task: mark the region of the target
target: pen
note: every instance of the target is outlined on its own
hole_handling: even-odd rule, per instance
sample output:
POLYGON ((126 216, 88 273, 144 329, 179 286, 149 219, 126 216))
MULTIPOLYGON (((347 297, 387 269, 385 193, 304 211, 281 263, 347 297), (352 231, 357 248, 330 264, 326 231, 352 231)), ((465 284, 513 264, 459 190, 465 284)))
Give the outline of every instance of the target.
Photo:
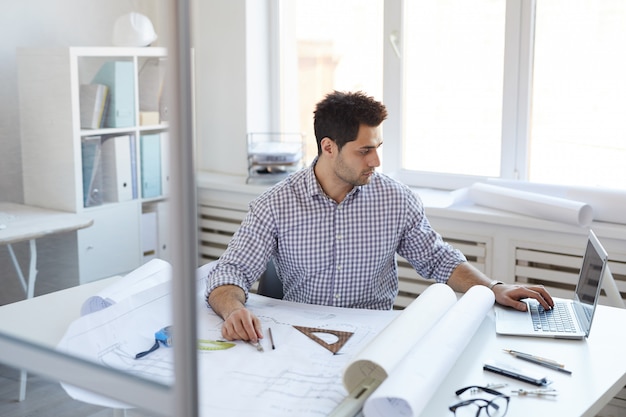
POLYGON ((517 351, 509 349, 503 349, 504 351, 513 355, 521 355, 525 356, 532 357, 535 359, 558 366, 563 368, 565 364, 561 364, 554 360, 545 358, 530 354, 517 351))
POLYGON ((504 350, 517 358, 542 366, 555 370, 568 374, 572 374, 572 372, 564 368, 564 365, 558 363, 552 360, 534 356, 529 354, 524 353, 506 349, 504 350))
POLYGON ((271 344, 272 350, 275 350, 275 346, 271 329, 272 328, 268 328, 268 332, 271 344))

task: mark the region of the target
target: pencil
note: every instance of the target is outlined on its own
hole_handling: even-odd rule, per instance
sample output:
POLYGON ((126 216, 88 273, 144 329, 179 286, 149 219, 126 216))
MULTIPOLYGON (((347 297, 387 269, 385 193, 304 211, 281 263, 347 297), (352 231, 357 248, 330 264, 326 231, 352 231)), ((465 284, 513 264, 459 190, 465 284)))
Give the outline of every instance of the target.
POLYGON ((275 346, 272 333, 271 328, 268 328, 268 332, 271 344, 272 349, 275 350, 275 346))
POLYGON ((548 359, 537 357, 532 355, 510 350, 504 350, 517 358, 542 366, 558 371, 568 374, 572 374, 572 372, 566 369, 560 364, 548 359))

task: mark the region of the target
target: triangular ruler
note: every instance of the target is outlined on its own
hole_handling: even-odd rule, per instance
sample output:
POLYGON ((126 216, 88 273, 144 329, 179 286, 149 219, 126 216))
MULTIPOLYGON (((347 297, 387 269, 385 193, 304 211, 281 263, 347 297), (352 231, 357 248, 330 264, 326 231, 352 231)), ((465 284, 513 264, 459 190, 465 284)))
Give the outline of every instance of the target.
POLYGON ((294 326, 293 327, 301 332, 317 343, 330 351, 335 354, 343 347, 348 340, 353 334, 353 332, 342 331, 326 329, 305 327, 301 326, 294 326), (335 336, 339 339, 333 343, 328 343, 322 339, 315 335, 315 333, 327 333, 335 336))

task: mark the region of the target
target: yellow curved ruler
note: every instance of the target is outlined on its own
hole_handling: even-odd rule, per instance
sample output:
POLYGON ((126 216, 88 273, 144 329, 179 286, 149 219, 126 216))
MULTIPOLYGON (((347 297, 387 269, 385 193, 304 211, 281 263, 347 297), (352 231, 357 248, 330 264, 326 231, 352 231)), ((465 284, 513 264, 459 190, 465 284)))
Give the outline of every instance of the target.
POLYGON ((225 350, 231 348, 235 346, 235 343, 218 340, 198 339, 198 350, 215 351, 221 350, 225 350))

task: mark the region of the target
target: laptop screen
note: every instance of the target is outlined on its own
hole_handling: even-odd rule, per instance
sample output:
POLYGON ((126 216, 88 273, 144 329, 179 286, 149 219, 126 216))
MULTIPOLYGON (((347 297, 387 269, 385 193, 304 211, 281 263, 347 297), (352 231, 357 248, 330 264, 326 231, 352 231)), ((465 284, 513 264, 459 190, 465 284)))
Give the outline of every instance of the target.
POLYGON ((600 294, 602 278, 604 273, 608 255, 592 231, 590 233, 580 272, 579 282, 576 288, 576 300, 575 307, 584 330, 588 331, 591 324, 594 308, 600 294))

